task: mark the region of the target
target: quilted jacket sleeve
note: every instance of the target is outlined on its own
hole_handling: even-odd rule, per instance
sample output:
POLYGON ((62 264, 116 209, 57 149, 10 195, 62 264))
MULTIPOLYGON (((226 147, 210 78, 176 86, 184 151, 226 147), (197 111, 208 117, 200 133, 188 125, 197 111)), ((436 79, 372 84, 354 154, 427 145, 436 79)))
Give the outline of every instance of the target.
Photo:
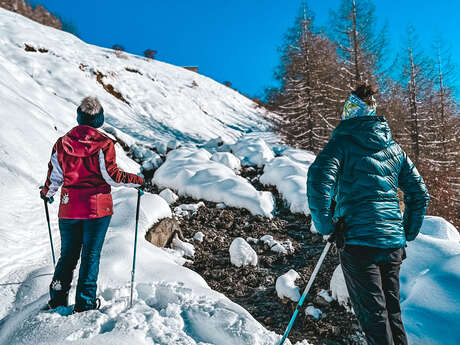
POLYGON ((331 211, 331 202, 335 192, 336 180, 343 161, 343 152, 334 136, 322 151, 316 158, 314 162, 310 167, 308 171, 307 184, 307 191, 308 201, 311 212, 313 222, 318 232, 323 235, 327 235, 334 232, 334 228, 331 211))
POLYGON ((57 148, 59 139, 53 147, 50 160, 48 164, 48 171, 46 180, 44 186, 41 191, 42 195, 48 198, 53 197, 63 183, 64 181, 63 175, 63 171, 58 160, 57 155, 58 157, 57 148))
POLYGON ((407 241, 411 241, 415 239, 419 232, 422 224, 427 207, 430 198, 425 184, 421 176, 412 162, 405 152, 399 177, 399 186, 404 193, 404 201, 405 207, 403 221, 403 225, 407 241))
POLYGON ((115 150, 113 142, 110 140, 105 150, 101 149, 99 153, 99 162, 101 173, 105 181, 110 185, 116 187, 124 186, 125 187, 137 187, 141 186, 144 182, 142 178, 134 174, 128 173, 124 171, 117 166, 115 150))

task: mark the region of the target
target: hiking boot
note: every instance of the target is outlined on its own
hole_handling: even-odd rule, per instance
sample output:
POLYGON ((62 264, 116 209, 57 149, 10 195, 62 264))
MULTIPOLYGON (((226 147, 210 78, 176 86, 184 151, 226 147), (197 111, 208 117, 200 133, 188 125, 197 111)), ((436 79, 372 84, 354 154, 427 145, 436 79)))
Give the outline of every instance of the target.
POLYGON ((46 306, 42 309, 45 310, 50 310, 55 309, 60 306, 65 307, 69 306, 68 305, 68 295, 63 295, 65 296, 60 296, 53 298, 48 301, 46 306))
POLYGON ((96 297, 94 306, 91 308, 82 309, 75 307, 74 306, 73 314, 81 312, 83 312, 91 310, 96 310, 100 309, 101 305, 101 301, 100 298, 97 298, 96 297))

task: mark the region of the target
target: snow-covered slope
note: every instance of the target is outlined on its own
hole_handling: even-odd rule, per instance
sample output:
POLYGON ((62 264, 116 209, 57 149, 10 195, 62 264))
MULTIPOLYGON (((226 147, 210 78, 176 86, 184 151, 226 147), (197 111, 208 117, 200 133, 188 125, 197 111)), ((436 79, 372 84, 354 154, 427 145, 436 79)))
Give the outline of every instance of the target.
MULTIPOLYGON (((252 101, 225 86, 199 74, 168 64, 128 54, 118 57, 113 50, 86 44, 74 36, 64 32, 40 25, 16 14, 0 9, 0 28, 1 36, 0 53, 1 65, 11 72, 13 78, 22 86, 29 86, 20 93, 28 103, 33 103, 36 107, 33 112, 49 115, 48 123, 52 128, 56 125, 59 131, 64 131, 69 120, 73 120, 76 106, 84 96, 95 95, 100 99, 105 109, 107 123, 125 131, 139 139, 160 140, 166 141, 173 139, 184 141, 194 141, 207 140, 219 136, 226 140, 233 139, 245 132, 268 128, 268 123, 252 101), (101 83, 112 86, 125 101, 120 100, 105 90, 101 83), (26 45, 42 51, 30 52, 25 50, 26 45), (55 103, 60 103, 63 107, 56 107, 55 103)), ((7 84, 11 81, 2 74, 2 81, 7 84)))
MULTIPOLYGON (((243 309, 209 287, 199 275, 183 267, 183 259, 155 247, 143 240, 139 242, 136 276, 135 303, 132 309, 127 308, 134 233, 135 190, 114 190, 115 212, 102 254, 99 293, 105 305, 101 311, 71 316, 66 308, 52 314, 38 310, 47 299, 48 286, 53 271, 43 204, 38 195, 38 186, 43 183, 52 146, 56 139, 76 124, 76 107, 84 96, 96 94, 105 108, 106 123, 114 127, 129 144, 143 141, 151 145, 164 144, 173 139, 185 144, 200 143, 219 136, 231 142, 243 133, 268 130, 268 123, 253 102, 234 91, 205 77, 178 67, 130 55, 120 58, 110 50, 89 45, 64 32, 45 27, 16 14, 0 9, 0 119, 2 123, 0 135, 0 239, 2 246, 0 253, 0 344, 134 344, 250 344, 275 344, 279 336, 266 330, 243 309), (102 84, 109 90, 109 84, 122 95, 125 102, 108 93, 102 84), (41 51, 25 51, 25 45, 41 51)), ((142 200, 140 236, 157 220, 172 215, 169 206, 160 196, 146 194, 142 200)), ((117 161, 122 168, 134 172, 139 171, 139 166, 127 157, 117 144, 117 161)), ((57 229, 57 202, 49 206, 57 257, 59 253, 59 237, 57 229)))

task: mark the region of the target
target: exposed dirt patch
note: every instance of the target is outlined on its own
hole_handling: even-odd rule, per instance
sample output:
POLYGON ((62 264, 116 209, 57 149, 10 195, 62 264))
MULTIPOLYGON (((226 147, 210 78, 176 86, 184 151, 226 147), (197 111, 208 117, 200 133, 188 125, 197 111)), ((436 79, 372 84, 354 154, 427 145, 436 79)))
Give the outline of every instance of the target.
POLYGON ((142 73, 138 70, 133 68, 125 67, 125 70, 132 73, 136 73, 142 75, 144 74, 142 73))
POLYGON ((24 44, 24 50, 28 52, 37 52, 37 51, 41 53, 48 53, 49 51, 48 49, 44 48, 36 48, 30 45, 26 44, 24 44))
POLYGON ((129 105, 131 104, 125 99, 121 93, 114 89, 114 87, 110 84, 108 84, 104 83, 103 78, 106 77, 104 74, 99 71, 95 71, 92 73, 96 76, 97 82, 101 85, 102 85, 105 90, 116 98, 120 100, 129 105))

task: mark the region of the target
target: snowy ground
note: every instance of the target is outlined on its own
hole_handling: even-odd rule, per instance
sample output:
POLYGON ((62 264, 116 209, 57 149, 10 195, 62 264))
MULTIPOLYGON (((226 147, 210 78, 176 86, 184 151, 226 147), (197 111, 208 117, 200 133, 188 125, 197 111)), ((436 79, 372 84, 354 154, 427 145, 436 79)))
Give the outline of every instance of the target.
MULTIPOLYGON (((40 25, 18 15, 0 9, 0 90, 2 130, 0 134, 0 240, 3 244, 0 256, 0 344, 202 344, 229 345, 238 344, 275 345, 280 336, 266 330, 243 309, 209 287, 201 276, 182 266, 185 258, 155 247, 143 240, 139 241, 134 308, 127 309, 132 252, 136 192, 132 190, 114 190, 115 212, 102 254, 99 294, 103 300, 103 310, 73 315, 65 308, 53 313, 37 311, 45 303, 52 269, 47 230, 42 201, 38 196, 38 186, 43 183, 52 144, 75 124, 75 109, 81 99, 90 94, 98 96, 105 109, 108 131, 115 132, 140 155, 149 154, 140 144, 154 146, 160 154, 179 144, 185 146, 169 153, 165 162, 155 175, 155 182, 182 194, 244 208, 269 218, 275 211, 272 193, 258 191, 245 179, 238 175, 239 165, 265 166, 260 182, 277 188, 293 212, 308 214, 305 192, 306 174, 314 156, 309 153, 279 145, 260 109, 251 101, 230 89, 205 77, 178 67, 127 54, 120 59, 112 50, 88 45, 69 34, 40 25), (122 101, 106 91, 102 84, 108 89, 109 84, 122 96, 122 101), (25 44, 40 51, 25 51, 25 44)), ((409 246, 402 274, 403 310, 411 344, 459 344, 459 339, 454 330, 458 323, 460 248, 458 233, 439 218, 426 218, 420 238, 409 246)), ((172 214, 169 204, 160 196, 146 194, 142 201, 140 236, 156 221, 172 214)), ((128 158, 117 144, 117 160, 121 167, 132 172, 139 172, 139 165, 128 158)), ((54 203, 50 208, 54 242, 59 250, 56 213, 58 204, 54 203)), ((158 156, 149 157, 151 165, 159 163, 158 156)))
MULTIPOLYGON (((460 303, 460 235, 456 228, 442 218, 438 217, 426 216, 420 233, 416 240, 408 243, 407 252, 407 258, 401 266, 401 294, 403 317, 410 344, 415 345, 449 345, 460 344, 460 334, 458 330, 460 313, 458 307, 460 303)), ((347 293, 340 266, 335 272, 331 284, 333 295, 339 302, 346 303, 347 293)))
MULTIPOLYGON (((199 275, 181 266, 184 260, 144 241, 139 241, 134 308, 127 310, 131 266, 136 192, 132 190, 114 190, 115 214, 103 249, 98 293, 103 299, 103 311, 70 316, 65 308, 57 313, 37 312, 47 299, 47 289, 53 272, 43 203, 38 196, 38 186, 43 183, 52 146, 56 139, 76 124, 76 105, 87 94, 97 95, 105 109, 107 123, 115 127, 127 143, 144 142, 158 147, 174 139, 186 144, 206 141, 218 136, 232 140, 247 132, 268 130, 268 124, 253 102, 230 89, 203 76, 174 66, 129 55, 124 59, 117 58, 113 51, 88 45, 68 33, 42 26, 18 15, 0 9, 0 89, 2 130, 0 134, 0 239, 3 245, 0 255, 0 344, 133 344, 173 344, 275 344, 279 336, 266 330, 243 309, 220 294, 211 290, 199 275), (105 84, 111 84, 131 105, 126 104, 105 91, 94 75, 98 70, 108 77, 101 78, 105 84), (25 43, 37 49, 46 48, 47 52, 25 52, 25 43), (130 72, 126 68, 142 73, 130 72)), ((142 202, 140 237, 155 220, 172 214, 169 206, 160 196, 144 195, 142 202)), ((117 161, 122 168, 134 172, 139 171, 139 166, 126 157, 117 145, 117 161)), ((57 202, 50 206, 54 243, 59 254, 59 236, 57 230, 57 202)))

